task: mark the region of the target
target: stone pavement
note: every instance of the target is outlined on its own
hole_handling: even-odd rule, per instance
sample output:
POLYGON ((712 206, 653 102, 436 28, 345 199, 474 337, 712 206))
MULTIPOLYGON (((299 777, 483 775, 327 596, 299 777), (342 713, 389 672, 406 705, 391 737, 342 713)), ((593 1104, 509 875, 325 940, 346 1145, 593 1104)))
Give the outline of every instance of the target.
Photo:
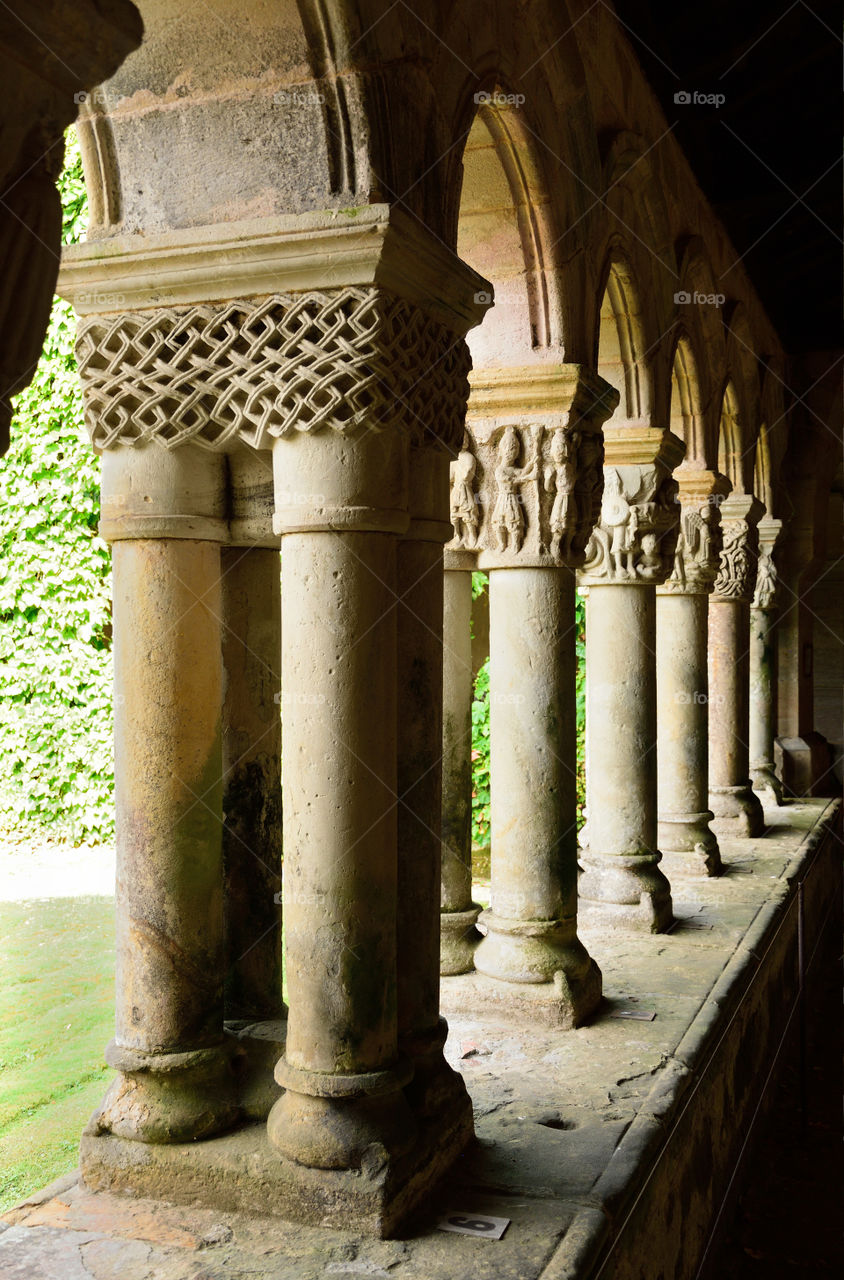
MULTIPOLYGON (((771 829, 765 840, 722 840, 725 874, 717 880, 691 879, 674 883, 676 925, 668 935, 606 938, 584 929, 584 940, 604 972, 605 1004, 590 1024, 575 1031, 535 1029, 479 1016, 452 1017, 447 1055, 463 1073, 474 1102, 477 1142, 460 1161, 427 1211, 403 1239, 381 1241, 326 1227, 310 1228, 226 1210, 154 1203, 124 1194, 90 1193, 71 1175, 11 1210, 0 1224, 0 1276, 8 1280, 289 1280, 366 1276, 432 1280, 545 1277, 657 1275, 642 1264, 626 1269, 624 1228, 662 1233, 671 1244, 673 1194, 689 1209, 684 1231, 702 1240, 718 1201, 709 1196, 701 1226, 694 1226, 701 1180, 700 1138, 680 1126, 690 1120, 713 1136, 735 1124, 741 1099, 732 1095, 735 1061, 748 1060, 746 1040, 718 1068, 723 1080, 706 1075, 730 1028, 741 1024, 746 1005, 753 1015, 751 1035, 764 1040, 758 1009, 773 1008, 762 961, 788 921, 794 875, 803 875, 816 847, 809 833, 827 802, 806 801, 766 813, 771 829), (445 1213, 484 1214, 511 1219, 501 1241, 441 1232, 436 1225, 445 1213), (635 1212, 646 1190, 646 1216, 637 1228, 635 1212), (600 1250, 609 1262, 593 1269, 600 1250), (689 1176, 698 1191, 681 1190, 689 1176)), ((685 1276, 678 1261, 665 1275, 685 1276)), ((786 998, 781 975, 776 988, 786 998)))

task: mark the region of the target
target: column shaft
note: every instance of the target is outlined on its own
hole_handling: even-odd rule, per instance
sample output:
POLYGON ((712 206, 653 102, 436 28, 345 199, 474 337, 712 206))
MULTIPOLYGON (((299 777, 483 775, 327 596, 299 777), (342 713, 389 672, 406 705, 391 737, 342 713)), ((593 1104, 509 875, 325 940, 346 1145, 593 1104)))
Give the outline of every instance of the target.
MULTIPOLYGON (((490 695, 492 877, 491 909, 480 917, 490 930, 476 950, 476 968, 489 977, 524 987, 551 984, 544 994, 560 1025, 577 1025, 593 1011, 601 995, 600 973, 577 937, 577 882, 574 573, 568 568, 508 568, 490 570, 490 695)), ((526 990, 523 998, 535 1001, 540 993, 526 990)))
POLYGON ((750 789, 748 736, 749 710, 749 606, 746 601, 712 596, 709 605, 709 686, 710 690, 709 747, 710 807, 715 815, 713 826, 718 835, 755 836, 762 833, 764 822, 760 802, 750 789))
POLYGON ((658 842, 667 872, 716 875, 722 870, 717 841, 708 825, 713 816, 708 807, 708 731, 707 594, 657 591, 656 623, 658 814, 658 842))
POLYGON ((606 924, 643 927, 655 933, 666 929, 672 921, 670 886, 657 865, 661 857, 657 847, 657 808, 655 594, 653 587, 619 583, 589 586, 589 612, 586 639, 587 686, 587 721, 589 725, 589 848, 582 858, 586 868, 580 882, 581 906, 589 918, 606 924))
POLYGON ((750 666, 749 711, 749 757, 750 773, 753 789, 762 795, 768 803, 778 805, 782 803, 782 786, 774 771, 775 701, 775 660, 774 615, 772 610, 750 607, 749 662, 750 666))
POLYGON ((276 1020, 285 1014, 282 996, 281 863, 282 858, 280 677, 281 647, 280 558, 275 548, 233 547, 222 550, 222 598, 224 679, 223 734, 224 815, 223 852, 225 883, 225 1004, 227 1020, 276 1020))
POLYGON ((472 601, 472 572, 462 569, 447 571, 444 576, 443 668, 443 763, 441 923, 441 974, 452 975, 472 971, 475 948, 482 937, 475 926, 481 908, 472 901, 471 833, 472 829, 472 762, 471 758, 473 693, 471 627, 472 601))
POLYGON ((276 1068, 276 1077, 286 1090, 268 1119, 270 1138, 283 1153, 303 1164, 326 1168, 354 1166, 374 1141, 395 1153, 411 1144, 415 1130, 401 1088, 410 1073, 397 1071, 396 936, 397 886, 396 839, 396 538, 385 533, 317 531, 285 534, 282 540, 282 686, 285 691, 283 797, 285 866, 286 970, 290 1005, 286 1052, 276 1068))
POLYGON ((397 981, 399 1050, 414 1063, 414 1078, 407 1091, 416 1111, 426 1115, 436 1114, 447 1096, 459 1094, 468 1104, 462 1079, 453 1072, 442 1055, 448 1026, 439 1015, 441 865, 443 652, 442 641, 444 576, 442 542, 410 538, 398 542, 397 606, 398 682, 397 838, 398 846, 397 981))
POLYGON ((106 1059, 121 1072, 94 1122, 94 1131, 110 1130, 118 1136, 153 1142, 181 1141, 206 1136, 234 1120, 233 1079, 223 1035, 223 927, 221 717, 222 687, 220 619, 219 547, 211 542, 163 539, 118 541, 113 548, 113 597, 115 648, 115 780, 117 815, 117 936, 116 1035, 106 1059))

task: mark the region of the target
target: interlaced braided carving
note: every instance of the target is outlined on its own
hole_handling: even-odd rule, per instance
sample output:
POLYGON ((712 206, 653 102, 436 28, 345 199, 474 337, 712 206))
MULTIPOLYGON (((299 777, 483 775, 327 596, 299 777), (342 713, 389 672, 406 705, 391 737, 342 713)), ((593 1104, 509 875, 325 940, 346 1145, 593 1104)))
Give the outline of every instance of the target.
POLYGON ((94 446, 101 450, 153 440, 170 449, 189 443, 220 452, 241 439, 256 448, 268 448, 272 437, 329 429, 346 434, 362 429, 404 428, 416 443, 441 443, 454 452, 462 439, 470 363, 467 344, 416 306, 376 288, 352 288, 267 298, 92 318, 81 323, 76 345, 88 427, 94 446))

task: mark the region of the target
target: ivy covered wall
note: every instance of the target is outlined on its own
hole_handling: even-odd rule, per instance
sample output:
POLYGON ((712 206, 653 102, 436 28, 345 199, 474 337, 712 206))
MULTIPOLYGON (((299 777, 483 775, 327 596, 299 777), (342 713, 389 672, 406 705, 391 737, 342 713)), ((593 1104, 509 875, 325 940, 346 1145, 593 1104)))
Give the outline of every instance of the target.
MULTIPOLYGON (((99 512, 99 465, 85 436, 73 349, 75 322, 70 304, 55 300, 44 351, 30 386, 16 398, 10 451, 0 461, 0 745, 4 767, 0 781, 0 826, 5 834, 50 833, 73 840, 110 838, 113 828, 112 799, 113 777, 110 627, 110 558, 107 546, 96 534, 99 512)), ((88 214, 76 133, 68 132, 66 164, 60 183, 64 212, 63 241, 71 244, 83 236, 88 214)))

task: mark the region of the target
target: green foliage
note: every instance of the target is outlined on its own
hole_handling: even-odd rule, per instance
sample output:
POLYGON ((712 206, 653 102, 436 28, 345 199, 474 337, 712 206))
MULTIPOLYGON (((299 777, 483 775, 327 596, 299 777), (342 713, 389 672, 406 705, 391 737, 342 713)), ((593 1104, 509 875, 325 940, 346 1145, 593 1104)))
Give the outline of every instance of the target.
POLYGON ((489 703, 489 659, 488 657, 476 675, 472 708, 472 775, 473 783, 472 806, 472 845, 484 847, 490 843, 490 726, 489 703))
MULTIPOLYGON (((489 658, 478 671, 475 683, 472 711, 472 751, 473 773, 472 841, 474 846, 485 847, 490 843, 490 720, 489 693, 489 658)), ((576 750, 577 772, 577 814, 578 826, 582 825, 584 819, 585 787, 585 599, 579 592, 576 596, 576 693, 577 727, 576 750)), ((487 578, 486 574, 473 574, 473 599, 485 589, 487 578), (475 591, 475 579, 481 579, 480 589, 475 591)))
POLYGON ((577 780, 577 818, 578 828, 583 825, 584 819, 585 793, 585 727, 586 714, 585 693, 585 631, 586 597, 578 591, 575 598, 576 633, 575 637, 576 653, 576 758, 577 780))
MULTIPOLYGON (((8 766, 0 783, 0 825, 21 834, 34 827, 49 827, 64 838, 106 838, 111 836, 113 772, 111 685, 109 552, 96 532, 99 515, 99 466, 84 432, 80 392, 73 350, 75 323, 70 305, 56 298, 41 360, 29 387, 16 398, 10 451, 0 462, 0 749, 8 766)), ((60 183, 64 213, 63 236, 65 244, 80 240, 88 216, 78 143, 72 131, 68 133, 66 165, 60 183)))

